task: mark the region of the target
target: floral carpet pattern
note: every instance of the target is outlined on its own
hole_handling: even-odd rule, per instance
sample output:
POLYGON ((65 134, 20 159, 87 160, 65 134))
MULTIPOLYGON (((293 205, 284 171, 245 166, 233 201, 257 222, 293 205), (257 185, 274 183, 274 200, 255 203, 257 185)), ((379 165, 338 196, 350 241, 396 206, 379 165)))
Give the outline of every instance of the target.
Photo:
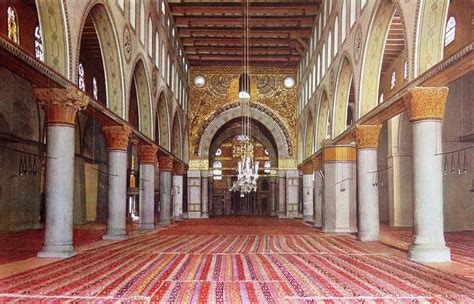
POLYGON ((297 220, 286 220, 232 217, 224 219, 190 220, 173 227, 95 249, 88 250, 74 257, 44 266, 0 280, 0 302, 71 303, 83 302, 108 303, 326 303, 474 303, 473 281, 409 261, 400 254, 377 253, 376 246, 385 247, 380 244, 367 244, 359 242, 351 235, 333 235, 323 234, 297 220))

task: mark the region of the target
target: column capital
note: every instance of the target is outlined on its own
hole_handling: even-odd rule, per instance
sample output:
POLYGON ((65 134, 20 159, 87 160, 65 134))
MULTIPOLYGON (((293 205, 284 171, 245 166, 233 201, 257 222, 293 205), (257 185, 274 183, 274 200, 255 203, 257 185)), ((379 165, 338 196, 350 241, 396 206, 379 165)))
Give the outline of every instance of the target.
POLYGON ((129 142, 129 137, 131 133, 131 128, 125 124, 120 126, 107 126, 103 127, 103 132, 107 140, 107 150, 127 150, 129 142))
POLYGON ((323 162, 334 161, 356 161, 356 151, 355 147, 351 146, 328 146, 323 148, 322 158, 323 162))
POLYGON ((159 158, 159 167, 160 171, 173 171, 173 160, 170 156, 164 155, 160 155, 159 158))
POLYGON ((308 161, 302 165, 301 170, 304 176, 305 175, 311 175, 313 174, 313 170, 312 161, 308 161))
POLYGON ((157 154, 158 148, 156 145, 152 144, 139 144, 138 147, 138 154, 140 161, 141 164, 155 164, 157 161, 157 154))
POLYGON ((173 171, 174 175, 181 176, 185 175, 186 169, 185 170, 185 165, 177 161, 176 160, 173 164, 173 171))
POLYGON ((371 148, 378 148, 378 143, 379 135, 382 125, 356 125, 356 126, 352 135, 358 149, 371 148))
POLYGON ((413 122, 423 120, 442 120, 444 114, 445 104, 447 99, 448 91, 449 91, 447 87, 416 87, 408 91, 408 93, 403 96, 403 100, 407 109, 407 112, 410 122, 413 122))
POLYGON ((312 165, 312 169, 313 171, 317 170, 321 170, 322 168, 322 154, 320 153, 314 157, 311 161, 312 165))
POLYGON ((45 112, 45 117, 47 125, 66 125, 75 126, 76 116, 77 112, 86 108, 90 100, 88 96, 81 91, 74 87, 69 87, 65 89, 61 88, 33 88, 32 93, 37 102, 42 106, 45 112))

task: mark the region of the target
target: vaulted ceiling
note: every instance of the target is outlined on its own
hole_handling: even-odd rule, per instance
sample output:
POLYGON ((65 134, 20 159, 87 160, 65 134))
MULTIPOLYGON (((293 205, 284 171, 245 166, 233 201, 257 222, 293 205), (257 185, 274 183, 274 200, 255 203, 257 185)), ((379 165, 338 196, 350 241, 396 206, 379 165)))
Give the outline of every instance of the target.
MULTIPOLYGON (((241 65, 243 53, 243 5, 241 0, 228 1, 208 0, 168 0, 168 2, 190 63, 195 66, 218 65, 241 65)), ((251 66, 270 66, 293 67, 297 65, 308 44, 315 18, 318 13, 321 0, 270 1, 260 0, 249 0, 250 47, 251 61, 251 66)))

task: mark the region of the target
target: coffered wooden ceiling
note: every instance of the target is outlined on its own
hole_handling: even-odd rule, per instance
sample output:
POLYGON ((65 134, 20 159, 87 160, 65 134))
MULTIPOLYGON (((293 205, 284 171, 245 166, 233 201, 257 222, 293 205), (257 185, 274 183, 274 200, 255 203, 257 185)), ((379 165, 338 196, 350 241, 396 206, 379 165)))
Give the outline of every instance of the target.
MULTIPOLYGON (((190 65, 198 66, 215 65, 241 65, 243 53, 243 6, 241 0, 231 1, 203 0, 168 0, 169 5, 185 49, 190 65)), ((293 67, 297 65, 308 44, 314 22, 319 10, 321 0, 270 1, 258 0, 249 1, 251 66, 266 66, 293 67)))

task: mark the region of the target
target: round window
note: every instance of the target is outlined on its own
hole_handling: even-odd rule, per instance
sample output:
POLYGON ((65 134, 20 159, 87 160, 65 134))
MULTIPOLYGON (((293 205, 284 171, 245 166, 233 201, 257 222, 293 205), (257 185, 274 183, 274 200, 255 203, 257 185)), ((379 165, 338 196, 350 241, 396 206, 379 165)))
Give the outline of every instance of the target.
POLYGON ((206 81, 204 77, 202 76, 196 76, 194 80, 194 82, 195 86, 201 88, 205 86, 206 81))
POLYGON ((289 76, 287 77, 283 80, 283 84, 286 89, 292 89, 295 85, 295 79, 293 77, 289 76))

